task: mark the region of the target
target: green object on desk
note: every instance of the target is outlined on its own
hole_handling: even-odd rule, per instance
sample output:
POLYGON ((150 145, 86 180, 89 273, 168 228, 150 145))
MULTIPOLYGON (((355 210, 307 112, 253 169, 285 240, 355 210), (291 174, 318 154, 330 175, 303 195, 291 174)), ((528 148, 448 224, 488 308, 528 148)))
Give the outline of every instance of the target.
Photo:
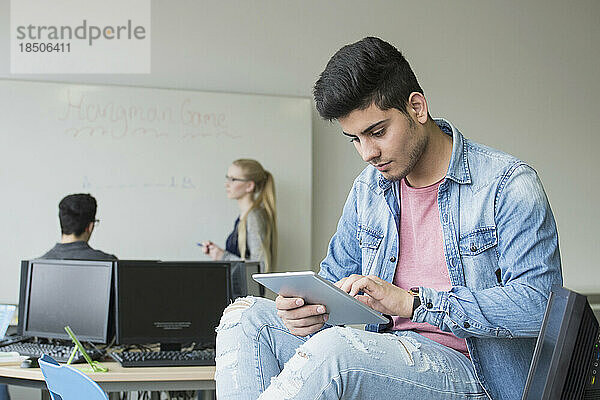
POLYGON ((84 348, 75 335, 69 326, 65 326, 64 328, 67 333, 71 338, 75 345, 73 350, 66 365, 70 365, 78 349, 82 355, 91 368, 81 367, 76 368, 84 372, 108 372, 108 369, 97 361, 93 361, 87 353, 84 348))

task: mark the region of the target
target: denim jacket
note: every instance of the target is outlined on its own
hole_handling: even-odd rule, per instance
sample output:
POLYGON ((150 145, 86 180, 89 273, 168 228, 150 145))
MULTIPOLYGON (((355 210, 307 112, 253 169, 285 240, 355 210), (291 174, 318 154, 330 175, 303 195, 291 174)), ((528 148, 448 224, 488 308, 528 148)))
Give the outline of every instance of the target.
MULTIPOLYGON (((472 363, 481 384, 491 399, 521 399, 536 341, 552 284, 562 284, 558 236, 554 218, 541 183, 535 171, 530 166, 510 155, 470 141, 445 119, 434 120, 453 140, 452 155, 446 177, 439 186, 437 199, 443 234, 445 259, 452 287, 448 292, 420 287, 421 306, 416 309, 412 321, 425 322, 466 340, 472 363)), ((319 274, 328 280, 335 281, 351 274, 376 275, 390 283, 394 279, 399 247, 399 204, 397 200, 398 182, 387 181, 373 166, 367 166, 355 180, 319 274)), ((378 331, 378 326, 368 325, 367 330, 378 331)))

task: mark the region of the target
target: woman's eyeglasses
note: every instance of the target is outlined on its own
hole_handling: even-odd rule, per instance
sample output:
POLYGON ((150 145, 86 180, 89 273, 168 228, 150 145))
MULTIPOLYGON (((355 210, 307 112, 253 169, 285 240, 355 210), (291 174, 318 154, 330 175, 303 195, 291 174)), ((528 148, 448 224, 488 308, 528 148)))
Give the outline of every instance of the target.
POLYGON ((237 182, 237 181, 244 182, 250 181, 250 179, 237 178, 226 175, 225 178, 226 181, 230 183, 237 182))

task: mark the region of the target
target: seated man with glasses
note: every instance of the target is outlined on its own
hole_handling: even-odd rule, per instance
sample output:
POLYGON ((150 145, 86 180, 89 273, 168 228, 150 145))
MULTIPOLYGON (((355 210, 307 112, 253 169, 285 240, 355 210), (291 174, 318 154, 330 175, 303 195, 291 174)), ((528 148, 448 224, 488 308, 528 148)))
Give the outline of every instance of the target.
MULTIPOLYGON (((40 258, 45 259, 65 259, 88 260, 117 260, 116 256, 91 248, 88 243, 94 228, 100 221, 95 218, 97 207, 97 203, 95 198, 88 194, 72 194, 63 198, 59 204, 59 218, 62 232, 61 241, 57 244, 40 258)), ((0 383, 0 400, 10 400, 10 396, 6 385, 0 383)))
POLYGON ((41 257, 45 259, 76 259, 99 260, 117 260, 117 257, 92 248, 87 244, 95 227, 100 222, 96 217, 97 203, 95 198, 89 194, 72 194, 63 198, 59 204, 59 218, 62 232, 61 241, 41 257))

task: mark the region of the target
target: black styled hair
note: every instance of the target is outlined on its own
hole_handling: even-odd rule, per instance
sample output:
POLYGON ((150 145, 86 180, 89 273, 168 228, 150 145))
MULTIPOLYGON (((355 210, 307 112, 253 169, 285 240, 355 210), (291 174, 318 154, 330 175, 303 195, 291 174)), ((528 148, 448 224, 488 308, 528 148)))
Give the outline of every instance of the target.
POLYGON ((365 109, 374 104, 381 109, 385 110, 394 108, 408 115, 406 108, 410 93, 417 92, 424 94, 409 64, 400 51, 390 44, 378 38, 372 37, 366 37, 360 41, 344 46, 333 55, 326 67, 315 84, 313 93, 317 109, 322 118, 330 120, 338 119, 349 115, 352 111, 365 109))
POLYGON ((89 194, 72 194, 63 198, 59 204, 59 216, 61 228, 61 232, 64 234, 74 234, 77 236, 81 235, 86 229, 90 222, 94 222, 97 208, 96 199, 89 194))

